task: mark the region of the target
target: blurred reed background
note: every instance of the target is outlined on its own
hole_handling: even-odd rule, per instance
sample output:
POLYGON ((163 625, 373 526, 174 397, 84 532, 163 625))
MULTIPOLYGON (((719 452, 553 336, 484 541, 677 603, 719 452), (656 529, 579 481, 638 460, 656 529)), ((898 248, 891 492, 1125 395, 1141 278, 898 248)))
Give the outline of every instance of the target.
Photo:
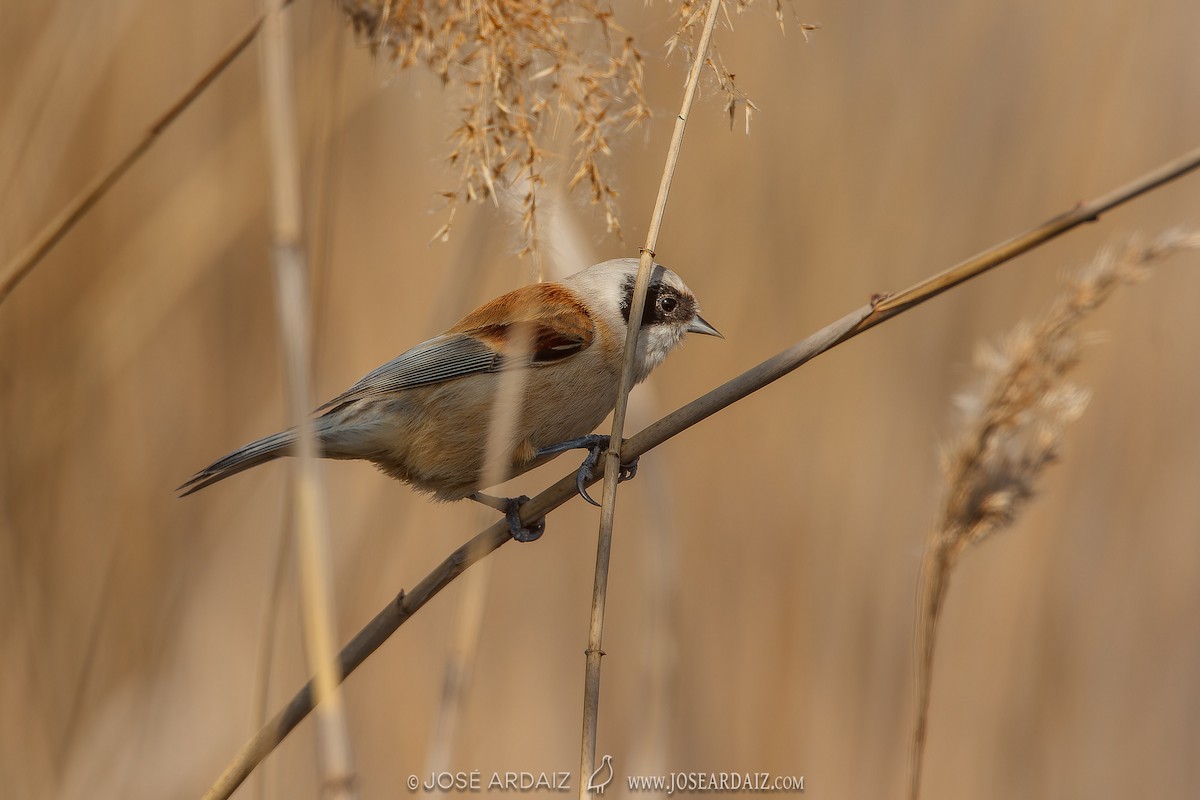
MULTIPOLYGON (((277 709, 307 677, 290 566, 273 640, 262 625, 286 519, 283 467, 270 464, 181 501, 172 488, 214 457, 283 425, 284 399, 271 275, 257 47, 249 49, 0 307, 0 791, 6 797, 197 797, 249 736, 263 651, 272 651, 268 708, 277 709)), ((685 770, 804 774, 810 796, 898 797, 905 788, 912 691, 912 610, 922 547, 944 492, 936 450, 956 429, 953 395, 972 382, 971 351, 1046 306, 1060 272, 1130 233, 1200 221, 1200 179, 1191 176, 860 338, 652 452, 620 495, 606 631, 599 746, 623 775, 685 770)), ((633 431, 887 289, 896 289, 1194 147, 1200 139, 1200 6, 1190 0, 852 4, 797 1, 793 17, 823 26, 805 44, 786 5, 783 36, 769 7, 755 8, 716 35, 726 63, 759 107, 750 137, 730 128, 712 91, 693 114, 657 254, 684 276, 728 341, 691 341, 634 394, 633 431)), ((1158 268, 1148 284, 1123 290, 1087 326, 1097 334, 1078 377, 1095 395, 1035 501, 1012 530, 970 551, 957 570, 941 624, 925 772, 925 798, 1189 796, 1200 778, 1200 511, 1198 258, 1191 254, 1158 268)), ((443 161, 459 105, 434 76, 372 61, 330 3, 298 0, 292 9, 316 311, 315 395, 323 399, 497 293, 530 280, 517 225, 488 204, 460 208, 449 244, 425 244, 442 223, 437 192, 455 184, 443 161)), ((57 4, 6 0, 0 15, 0 261, 5 263, 99 171, 111 164, 259 11, 254 2, 57 4)), ((544 539, 493 554, 474 667, 446 765, 455 770, 575 771, 597 513, 578 501, 551 516, 544 539)), ((348 638, 401 588, 409 586, 494 516, 469 504, 435 505, 359 462, 327 465, 340 641, 348 638)), ((465 581, 437 597, 347 682, 348 713, 363 797, 401 796, 407 775, 425 771, 465 581)), ((644 51, 652 124, 618 145, 613 159, 626 242, 602 236, 603 215, 574 198, 553 202, 546 271, 561 274, 635 249, 645 232, 685 65, 659 48, 676 27, 665 4, 616 6, 644 51)), ((271 798, 315 796, 312 727, 305 722, 255 776, 271 798)), ((572 456, 514 481, 513 491, 533 493, 575 466, 572 456)), ((570 163, 558 160, 548 177, 561 185, 570 163)))

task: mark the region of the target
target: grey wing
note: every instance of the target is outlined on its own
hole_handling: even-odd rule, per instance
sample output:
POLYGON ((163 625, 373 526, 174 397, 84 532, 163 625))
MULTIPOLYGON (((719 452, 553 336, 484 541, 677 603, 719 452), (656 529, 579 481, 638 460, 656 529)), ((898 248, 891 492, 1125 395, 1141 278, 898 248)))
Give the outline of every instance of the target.
POLYGON ((476 338, 462 334, 448 334, 436 337, 416 346, 369 373, 349 389, 316 410, 321 411, 355 401, 414 387, 436 383, 471 374, 496 371, 499 363, 498 354, 476 338))

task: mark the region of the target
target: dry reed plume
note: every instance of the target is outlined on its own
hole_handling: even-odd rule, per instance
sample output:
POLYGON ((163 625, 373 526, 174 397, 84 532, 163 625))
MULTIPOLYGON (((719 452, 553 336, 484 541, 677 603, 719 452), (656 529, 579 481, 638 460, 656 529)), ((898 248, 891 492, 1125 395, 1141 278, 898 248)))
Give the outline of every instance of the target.
MULTIPOLYGON (((759 109, 747 94, 735 84, 735 75, 727 67, 717 46, 714 42, 709 46, 705 64, 711 71, 716 83, 716 92, 723 98, 723 111, 728 115, 731 130, 735 121, 739 105, 744 110, 745 132, 749 136, 753 113, 759 109)), ((677 9, 678 29, 667 41, 666 46, 668 55, 679 48, 690 62, 694 57, 694 44, 699 34, 705 5, 699 0, 681 0, 677 9)), ((782 0, 776 0, 774 13, 782 32, 786 32, 782 0)), ((753 4, 755 0, 732 0, 736 14, 742 14, 753 4)), ((810 31, 817 30, 820 26, 808 23, 796 22, 806 42, 810 31)), ((732 27, 729 12, 730 1, 722 0, 721 9, 728 24, 732 27)))
POLYGON ((615 132, 628 132, 652 116, 643 93, 643 64, 633 38, 617 24, 609 6, 590 0, 484 0, 478 3, 407 0, 344 0, 339 4, 373 52, 384 55, 401 69, 421 63, 447 84, 463 92, 459 126, 451 132, 449 162, 458 169, 458 187, 443 194, 449 202, 448 220, 434 238, 447 238, 457 202, 497 198, 502 190, 517 185, 523 186, 521 222, 525 254, 538 248, 537 212, 538 190, 544 179, 549 122, 558 113, 570 118, 574 127, 574 165, 569 187, 586 185, 592 202, 603 206, 608 231, 620 234, 616 205, 617 192, 602 164, 611 151, 609 140, 615 132))
MULTIPOLYGON (((409 0, 341 0, 339 5, 374 54, 382 54, 401 69, 421 64, 438 76, 445 86, 462 90, 459 124, 450 135, 449 163, 458 170, 458 187, 442 193, 448 203, 447 220, 433 238, 447 239, 459 201, 497 200, 502 191, 517 191, 521 196, 522 255, 538 253, 538 191, 544 183, 550 139, 560 117, 570 119, 574 132, 569 190, 585 186, 591 204, 603 206, 607 231, 621 236, 616 190, 606 165, 613 136, 627 134, 653 116, 644 93, 644 61, 632 35, 616 22, 611 6, 592 0, 484 0, 480 3, 409 0)), ((744 109, 747 133, 756 106, 739 87, 715 48, 704 62, 711 69, 732 125, 738 106, 744 109)), ((679 48, 691 61, 705 4, 684 0, 677 7, 678 27, 665 43, 668 54, 679 48)), ((731 4, 740 15, 754 0, 721 0, 727 21, 731 4)), ((783 28, 782 3, 776 2, 775 15, 783 28)), ((799 24, 802 33, 816 29, 815 25, 799 24)))
POLYGON ((1069 373, 1082 360, 1082 339, 1076 327, 1110 297, 1118 287, 1144 280, 1151 265, 1182 250, 1200 248, 1200 232, 1173 230, 1147 245, 1134 238, 1120 249, 1105 248, 1092 263, 1071 277, 1040 322, 1022 322, 996 346, 980 346, 975 359, 981 375, 978 387, 958 399, 967 419, 962 431, 943 453, 942 464, 950 490, 926 551, 919 588, 916 645, 917 704, 913 731, 910 799, 918 797, 927 729, 936 632, 954 567, 965 549, 1010 524, 1035 492, 1036 482, 1046 467, 1058 460, 1065 428, 1083 414, 1089 398, 1088 391, 1069 380, 1069 373))
MULTIPOLYGON (((538 189, 543 184, 548 134, 546 125, 552 108, 573 119, 575 133, 571 190, 586 182, 592 203, 604 206, 607 232, 621 234, 616 202, 618 194, 603 166, 613 134, 626 134, 653 116, 643 92, 643 61, 632 36, 615 22, 610 8, 587 0, 491 0, 476 7, 464 2, 423 4, 417 0, 339 0, 339 7, 374 53, 383 53, 401 69, 421 62, 447 84, 458 84, 466 91, 460 125, 452 133, 449 161, 460 168, 457 188, 442 192, 448 206, 446 222, 432 238, 447 240, 459 200, 499 199, 499 188, 522 187, 521 222, 524 244, 520 252, 538 257, 538 189)), ((258 36, 265 17, 261 15, 161 114, 115 164, 100 173, 4 267, 0 275, 0 303, 151 148, 157 140, 258 36)), ((755 106, 737 84, 715 48, 705 62, 712 70, 732 126, 739 102, 744 107, 747 134, 755 106)), ((700 10, 694 0, 683 0, 678 9, 679 26, 666 43, 668 54, 678 47, 690 56, 700 10)), ((754 0, 733 0, 737 13, 742 13, 754 0)), ((776 0, 775 15, 784 30, 782 0, 776 0)), ((819 26, 797 23, 804 37, 819 26)), ((727 21, 729 2, 721 0, 727 21)))

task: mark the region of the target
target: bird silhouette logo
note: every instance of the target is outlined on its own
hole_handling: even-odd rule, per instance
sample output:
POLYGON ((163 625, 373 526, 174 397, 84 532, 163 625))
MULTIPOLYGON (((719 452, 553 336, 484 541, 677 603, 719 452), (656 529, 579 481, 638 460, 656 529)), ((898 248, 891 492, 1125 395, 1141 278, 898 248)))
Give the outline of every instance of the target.
POLYGON ((608 784, 613 780, 614 774, 611 755, 605 754, 602 758, 601 764, 592 774, 588 779, 586 790, 590 793, 603 794, 608 784))

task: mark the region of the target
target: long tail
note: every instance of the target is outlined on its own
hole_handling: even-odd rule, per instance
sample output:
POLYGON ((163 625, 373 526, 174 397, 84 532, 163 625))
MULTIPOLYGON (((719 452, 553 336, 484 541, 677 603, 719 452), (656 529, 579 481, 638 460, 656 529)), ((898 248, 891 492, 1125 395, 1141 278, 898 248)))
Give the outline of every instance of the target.
POLYGON ((176 491, 182 491, 181 498, 240 472, 283 456, 291 455, 295 437, 295 429, 289 429, 258 440, 228 454, 199 472, 179 487, 176 491))

